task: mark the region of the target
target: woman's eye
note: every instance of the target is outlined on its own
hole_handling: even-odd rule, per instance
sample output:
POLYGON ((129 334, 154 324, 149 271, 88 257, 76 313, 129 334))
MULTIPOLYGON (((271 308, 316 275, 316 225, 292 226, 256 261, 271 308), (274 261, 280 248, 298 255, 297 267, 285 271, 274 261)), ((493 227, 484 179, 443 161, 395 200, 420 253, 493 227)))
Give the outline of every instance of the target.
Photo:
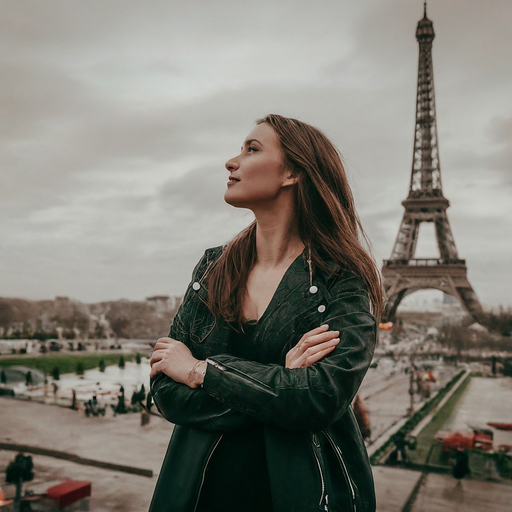
POLYGON ((248 152, 257 151, 258 151, 258 149, 254 147, 250 146, 247 149, 248 152))

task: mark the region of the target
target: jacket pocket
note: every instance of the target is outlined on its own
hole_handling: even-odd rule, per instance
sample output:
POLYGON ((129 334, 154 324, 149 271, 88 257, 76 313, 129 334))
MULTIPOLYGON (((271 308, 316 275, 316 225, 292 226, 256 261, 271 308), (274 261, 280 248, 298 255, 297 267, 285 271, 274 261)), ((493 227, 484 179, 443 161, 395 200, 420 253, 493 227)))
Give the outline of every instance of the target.
POLYGON ((216 325, 216 319, 210 312, 207 307, 199 297, 195 294, 190 296, 187 302, 183 304, 184 314, 188 326, 189 336, 191 341, 196 344, 202 344, 211 333, 216 325))
POLYGON ((191 322, 190 334, 190 338, 193 343, 202 344, 206 339, 210 335, 214 329, 216 324, 216 319, 212 316, 202 314, 198 314, 191 322))

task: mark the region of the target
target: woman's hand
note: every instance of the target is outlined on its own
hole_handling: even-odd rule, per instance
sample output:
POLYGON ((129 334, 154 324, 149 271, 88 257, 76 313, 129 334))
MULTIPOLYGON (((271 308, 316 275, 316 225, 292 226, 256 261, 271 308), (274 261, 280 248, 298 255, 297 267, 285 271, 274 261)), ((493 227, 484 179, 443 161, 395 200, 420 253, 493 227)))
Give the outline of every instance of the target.
POLYGON ((196 372, 191 371, 199 361, 192 354, 188 347, 181 342, 168 337, 164 337, 157 340, 154 351, 151 357, 150 362, 151 367, 150 378, 158 373, 162 372, 177 382, 182 383, 194 388, 201 384, 197 379, 196 372))
POLYGON ((332 351, 340 341, 339 337, 339 331, 327 331, 329 325, 323 325, 303 335, 299 342, 286 354, 286 368, 292 369, 293 368, 308 367, 321 359, 332 351))

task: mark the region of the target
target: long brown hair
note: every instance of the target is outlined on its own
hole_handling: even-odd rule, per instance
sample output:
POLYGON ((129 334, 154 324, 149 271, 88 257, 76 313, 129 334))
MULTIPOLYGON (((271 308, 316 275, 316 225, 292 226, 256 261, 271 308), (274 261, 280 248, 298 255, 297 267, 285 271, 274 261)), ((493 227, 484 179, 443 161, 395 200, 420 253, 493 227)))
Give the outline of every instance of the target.
MULTIPOLYGON (((382 310, 383 296, 381 275, 370 249, 370 243, 363 229, 355 208, 354 200, 339 152, 329 139, 319 130, 298 120, 273 114, 258 120, 257 124, 267 123, 276 131, 285 155, 285 163, 299 178, 295 191, 295 202, 300 236, 304 244, 310 249, 313 268, 328 269, 326 257, 348 268, 360 276, 366 284, 375 317, 379 320, 382 310)), ((244 319, 242 307, 248 275, 256 260, 256 220, 229 243, 208 276, 209 306, 213 314, 241 326, 244 319)))

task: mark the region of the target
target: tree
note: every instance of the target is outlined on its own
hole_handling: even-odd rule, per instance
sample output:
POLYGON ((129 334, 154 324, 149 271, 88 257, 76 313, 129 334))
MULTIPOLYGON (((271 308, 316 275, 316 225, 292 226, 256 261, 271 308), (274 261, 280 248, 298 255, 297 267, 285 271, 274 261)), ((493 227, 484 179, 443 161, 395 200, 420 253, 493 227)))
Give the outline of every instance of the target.
POLYGON ((72 329, 68 329, 63 332, 63 336, 65 339, 72 340, 76 338, 76 332, 72 329))
POLYGON ((510 357, 509 359, 505 359, 503 363, 503 375, 506 376, 512 377, 512 360, 510 357))
POLYGON ((60 370, 58 366, 54 366, 51 372, 51 374, 54 380, 60 380, 60 370))
POLYGON ((131 405, 137 405, 141 402, 143 402, 146 396, 144 383, 143 385, 142 383, 140 390, 141 391, 134 390, 131 400, 131 405))
POLYGON ((456 325, 449 324, 444 326, 440 330, 440 334, 439 341, 444 344, 448 345, 449 347, 454 348, 457 352, 457 360, 461 360, 460 359, 461 352, 467 348, 468 342, 470 335, 468 331, 467 326, 463 323, 456 325))
POLYGON ((51 318, 51 320, 57 323, 61 327, 65 329, 65 337, 72 340, 76 334, 73 330, 75 328, 82 332, 87 332, 89 328, 89 314, 87 308, 82 304, 75 303, 71 301, 59 305, 58 309, 51 318), (75 334, 71 334, 72 331, 75 334))
POLYGON ((6 374, 3 368, 2 369, 0 373, 0 383, 5 384, 7 383, 7 379, 6 374))
POLYGON ((0 327, 4 328, 5 332, 7 332, 11 324, 11 323, 15 321, 15 313, 14 309, 11 305, 6 302, 1 301, 0 304, 0 327))
POLYGON ((130 322, 126 317, 118 317, 111 320, 110 323, 111 328, 115 335, 116 340, 121 337, 125 337, 125 330, 128 326, 130 322))
POLYGON ((112 303, 109 310, 105 317, 109 321, 111 329, 114 333, 116 342, 117 342, 118 338, 127 336, 127 329, 130 323, 130 318, 126 311, 126 305, 122 303, 112 303))
POLYGON ((505 310, 501 305, 498 313, 490 312, 485 312, 480 315, 478 319, 479 323, 487 327, 491 331, 499 333, 501 336, 508 337, 512 336, 512 309, 505 310))
POLYGON ((84 375, 84 366, 83 362, 79 361, 76 366, 76 374, 81 376, 84 375))
POLYGON ((135 356, 136 364, 141 364, 141 355, 138 353, 136 353, 136 358, 135 356))
POLYGON ((104 339, 105 337, 105 333, 104 326, 98 323, 97 323, 94 330, 94 335, 96 338, 97 339, 104 339))
POLYGON ((23 482, 30 481, 34 478, 32 456, 25 456, 20 452, 11 463, 7 466, 5 481, 8 483, 16 485, 16 496, 15 501, 18 505, 21 500, 21 491, 23 482))
POLYGON ((104 359, 101 359, 99 362, 99 371, 101 372, 105 372, 105 363, 104 359))
POLYGON ((119 368, 124 369, 125 367, 125 362, 124 357, 125 356, 121 355, 119 361, 118 366, 119 364, 119 368))

